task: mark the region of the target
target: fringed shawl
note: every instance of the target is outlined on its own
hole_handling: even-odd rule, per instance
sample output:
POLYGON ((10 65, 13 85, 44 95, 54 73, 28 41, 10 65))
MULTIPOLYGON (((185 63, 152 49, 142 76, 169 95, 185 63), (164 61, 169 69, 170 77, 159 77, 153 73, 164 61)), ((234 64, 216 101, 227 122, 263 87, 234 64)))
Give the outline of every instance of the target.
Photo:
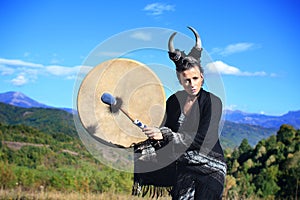
MULTIPOLYGON (((153 197, 157 197, 165 194, 169 192, 173 186, 176 186, 176 191, 180 190, 176 184, 179 172, 177 170, 179 165, 186 173, 197 174, 195 181, 201 181, 201 176, 205 177, 209 177, 212 187, 217 184, 221 190, 224 186, 224 182, 226 173, 226 165, 219 139, 219 124, 222 112, 222 104, 219 98, 212 94, 202 89, 199 93, 198 101, 193 106, 189 115, 185 118, 183 122, 178 120, 182 112, 183 106, 188 94, 184 91, 180 91, 171 96, 167 101, 166 114, 166 119, 163 126, 160 129, 163 135, 163 140, 158 142, 159 144, 157 147, 157 141, 153 141, 151 145, 155 150, 155 159, 139 159, 141 155, 145 156, 137 145, 135 148, 135 167, 133 195, 138 195, 145 196, 148 192, 153 197), (142 171, 146 169, 149 171, 142 171)), ((173 189, 172 193, 177 192, 173 189)))

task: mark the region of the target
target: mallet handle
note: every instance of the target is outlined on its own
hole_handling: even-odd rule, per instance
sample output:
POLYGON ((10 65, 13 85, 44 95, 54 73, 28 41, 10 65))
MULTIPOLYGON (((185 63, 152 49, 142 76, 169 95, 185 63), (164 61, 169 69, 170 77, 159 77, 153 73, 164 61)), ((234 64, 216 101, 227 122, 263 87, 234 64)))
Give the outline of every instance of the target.
POLYGON ((121 108, 120 109, 133 123, 142 129, 146 127, 147 126, 140 121, 131 117, 129 113, 125 110, 121 108))
POLYGON ((120 109, 133 123, 134 121, 134 120, 127 111, 121 108, 120 109))

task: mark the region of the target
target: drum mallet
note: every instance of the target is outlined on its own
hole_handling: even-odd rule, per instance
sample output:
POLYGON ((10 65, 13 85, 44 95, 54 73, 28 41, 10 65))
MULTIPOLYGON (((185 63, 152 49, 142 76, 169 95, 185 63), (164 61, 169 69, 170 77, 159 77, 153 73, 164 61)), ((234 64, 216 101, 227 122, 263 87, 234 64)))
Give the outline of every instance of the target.
POLYGON ((146 125, 142 123, 142 122, 137 119, 135 119, 131 116, 130 115, 127 111, 122 108, 122 104, 123 102, 121 98, 112 96, 111 94, 107 93, 103 93, 101 97, 101 101, 106 104, 110 106, 109 108, 111 113, 116 113, 120 110, 122 112, 136 125, 142 129, 146 127, 146 125))

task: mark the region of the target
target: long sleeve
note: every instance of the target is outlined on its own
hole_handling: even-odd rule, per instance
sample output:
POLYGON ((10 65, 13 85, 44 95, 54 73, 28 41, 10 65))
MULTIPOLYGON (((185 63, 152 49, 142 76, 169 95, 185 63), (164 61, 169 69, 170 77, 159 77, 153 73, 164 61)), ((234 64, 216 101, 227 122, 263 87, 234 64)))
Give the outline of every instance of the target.
POLYGON ((190 148, 193 149, 200 149, 198 148, 211 150, 211 149, 215 148, 215 146, 219 141, 219 123, 221 118, 222 110, 222 104, 221 100, 217 97, 209 93, 209 97, 206 102, 205 101, 203 106, 202 106, 200 104, 200 109, 203 107, 203 109, 201 112, 199 126, 197 132, 193 141, 190 148))

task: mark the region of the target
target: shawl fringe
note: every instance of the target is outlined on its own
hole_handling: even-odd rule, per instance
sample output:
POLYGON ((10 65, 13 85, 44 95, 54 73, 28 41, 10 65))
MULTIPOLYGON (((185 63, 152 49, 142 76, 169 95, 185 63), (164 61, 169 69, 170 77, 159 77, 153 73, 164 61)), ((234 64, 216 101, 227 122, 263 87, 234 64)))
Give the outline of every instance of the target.
POLYGON ((157 199, 160 197, 166 196, 170 196, 172 188, 173 187, 165 187, 150 185, 141 185, 137 182, 135 182, 132 188, 132 195, 135 196, 139 196, 143 197, 147 196, 151 198, 155 198, 157 199))

